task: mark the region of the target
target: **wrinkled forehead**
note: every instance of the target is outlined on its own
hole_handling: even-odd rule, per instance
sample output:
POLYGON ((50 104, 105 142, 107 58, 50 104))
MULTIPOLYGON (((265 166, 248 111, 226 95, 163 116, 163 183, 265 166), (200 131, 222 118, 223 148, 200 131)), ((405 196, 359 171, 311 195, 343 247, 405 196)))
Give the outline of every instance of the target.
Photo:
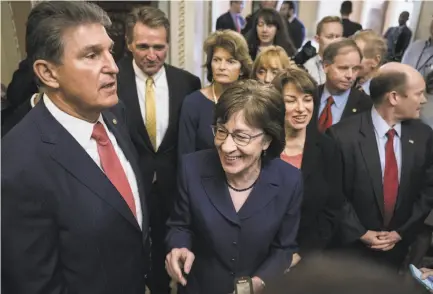
POLYGON ((95 22, 94 24, 84 24, 77 26, 70 27, 66 29, 62 32, 62 40, 65 52, 78 52, 93 48, 102 50, 106 49, 110 49, 113 45, 113 41, 109 36, 104 26, 95 22))

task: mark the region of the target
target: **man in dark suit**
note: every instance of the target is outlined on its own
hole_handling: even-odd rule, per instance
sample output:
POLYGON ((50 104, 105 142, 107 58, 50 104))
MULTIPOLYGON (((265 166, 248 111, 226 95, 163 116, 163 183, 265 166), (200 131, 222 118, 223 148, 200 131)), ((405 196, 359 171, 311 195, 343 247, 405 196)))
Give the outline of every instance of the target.
POLYGON ((230 1, 230 7, 229 11, 223 14, 219 17, 218 18, 216 24, 216 30, 220 30, 229 29, 236 31, 240 33, 243 28, 245 25, 245 20, 242 16, 241 13, 243 9, 243 1, 230 1))
POLYGON ((356 33, 358 31, 362 30, 362 25, 356 22, 354 22, 350 20, 350 16, 352 13, 352 5, 353 7, 352 1, 343 1, 341 5, 340 12, 342 20, 343 28, 343 37, 349 37, 356 33))
POLYGON ((400 267, 407 253, 409 246, 422 227, 422 223, 432 207, 433 201, 433 131, 419 120, 420 108, 427 101, 424 95, 425 83, 421 75, 410 66, 397 63, 388 63, 381 67, 378 76, 371 81, 371 97, 375 106, 371 110, 348 119, 330 128, 329 133, 337 142, 342 150, 344 175, 343 184, 346 201, 343 211, 343 218, 341 227, 342 241, 355 253, 396 269, 400 267))
POLYGON ((292 1, 284 1, 280 9, 280 13, 287 22, 287 26, 289 34, 296 48, 297 49, 301 48, 305 37, 305 27, 301 21, 297 18, 296 11, 295 3, 292 1))
POLYGON ((145 278, 149 264, 147 247, 148 231, 147 209, 133 145, 129 137, 122 108, 118 103, 116 84, 117 67, 111 53, 113 42, 108 36, 104 27, 110 25, 110 20, 104 11, 96 5, 85 2, 54 2, 47 1, 39 4, 32 9, 28 21, 28 27, 37 22, 26 34, 27 51, 44 95, 42 99, 16 127, 2 139, 2 206, 2 292, 8 294, 79 294, 113 294, 126 293, 143 294, 145 290, 145 278))
POLYGON ((407 22, 409 19, 409 12, 403 11, 400 15, 398 21, 400 26, 392 27, 388 28, 388 29, 383 37, 387 40, 388 48, 387 61, 394 61, 401 62, 403 56, 405 51, 409 45, 410 41, 412 37, 412 32, 407 26, 407 22))
POLYGON ((164 240, 166 232, 165 224, 177 194, 176 183, 178 127, 178 119, 183 98, 201 87, 200 80, 195 76, 185 71, 166 64, 165 61, 168 50, 170 25, 166 16, 161 10, 151 7, 141 7, 131 12, 127 17, 126 26, 127 45, 132 54, 119 62, 118 89, 119 97, 126 105, 130 135, 139 154, 139 164, 142 174, 142 181, 149 199, 152 248, 152 273, 150 279, 151 292, 160 294, 169 292, 169 278, 164 267, 165 251, 164 240))
POLYGON ((356 80, 358 72, 360 68, 362 55, 359 48, 353 40, 348 39, 344 39, 332 43, 327 46, 323 54, 323 66, 326 77, 326 81, 324 85, 319 86, 319 101, 315 101, 315 107, 319 116, 318 125, 320 131, 323 132, 332 125, 355 114, 371 109, 372 103, 370 97, 364 93, 352 87, 356 80))

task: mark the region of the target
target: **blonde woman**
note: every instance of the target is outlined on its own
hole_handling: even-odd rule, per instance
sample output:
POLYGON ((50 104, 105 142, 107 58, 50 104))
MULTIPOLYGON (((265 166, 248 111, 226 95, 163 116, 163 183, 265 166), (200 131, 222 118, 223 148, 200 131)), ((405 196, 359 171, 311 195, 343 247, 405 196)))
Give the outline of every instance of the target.
POLYGON ((252 75, 251 78, 258 80, 264 83, 271 83, 276 74, 281 70, 291 67, 296 66, 296 65, 288 56, 283 48, 279 46, 268 46, 259 53, 253 65, 252 75))
POLYGON ((207 38, 204 44, 204 51, 207 57, 205 65, 207 72, 207 79, 211 84, 187 96, 183 102, 179 123, 179 135, 178 144, 179 160, 182 154, 186 154, 200 150, 214 148, 214 139, 211 128, 213 118, 214 108, 222 92, 235 81, 249 77, 251 73, 252 61, 248 52, 248 47, 246 42, 242 35, 231 30, 225 30, 221 31, 216 31, 207 38))

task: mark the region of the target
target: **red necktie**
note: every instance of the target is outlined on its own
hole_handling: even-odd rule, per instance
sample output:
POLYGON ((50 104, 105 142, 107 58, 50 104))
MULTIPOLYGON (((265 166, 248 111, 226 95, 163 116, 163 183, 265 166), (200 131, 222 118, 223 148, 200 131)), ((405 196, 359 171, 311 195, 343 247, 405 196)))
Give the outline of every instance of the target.
POLYGON ((384 204, 384 223, 386 227, 388 225, 393 215, 397 196, 399 183, 398 182, 398 168, 396 159, 394 151, 394 138, 396 133, 394 129, 390 129, 386 135, 388 139, 385 146, 385 167, 383 184, 384 204))
POLYGON ((100 157, 102 168, 108 178, 122 196, 125 201, 131 210, 134 216, 136 217, 136 209, 132 191, 123 168, 119 159, 109 138, 103 125, 98 121, 94 126, 92 135, 91 137, 96 140, 97 144, 98 153, 100 157))
POLYGON ((331 107, 334 103, 334 100, 332 96, 331 96, 327 98, 327 103, 325 107, 322 111, 321 116, 320 114, 318 125, 319 131, 323 133, 324 132, 332 125, 333 120, 332 116, 331 107))

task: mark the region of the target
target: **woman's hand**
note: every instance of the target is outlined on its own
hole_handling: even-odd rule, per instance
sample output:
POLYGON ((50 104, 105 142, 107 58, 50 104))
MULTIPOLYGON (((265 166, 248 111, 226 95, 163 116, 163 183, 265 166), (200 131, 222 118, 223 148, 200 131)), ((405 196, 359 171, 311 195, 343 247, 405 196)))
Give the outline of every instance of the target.
POLYGON ((290 267, 291 268, 297 265, 302 258, 301 257, 298 253, 294 253, 292 256, 292 261, 290 267))
POLYGON ((190 271, 195 258, 194 254, 186 248, 173 248, 171 252, 167 254, 165 262, 166 270, 170 277, 178 283, 182 284, 184 287, 187 283, 187 279, 183 276, 182 269, 188 275, 190 271))

